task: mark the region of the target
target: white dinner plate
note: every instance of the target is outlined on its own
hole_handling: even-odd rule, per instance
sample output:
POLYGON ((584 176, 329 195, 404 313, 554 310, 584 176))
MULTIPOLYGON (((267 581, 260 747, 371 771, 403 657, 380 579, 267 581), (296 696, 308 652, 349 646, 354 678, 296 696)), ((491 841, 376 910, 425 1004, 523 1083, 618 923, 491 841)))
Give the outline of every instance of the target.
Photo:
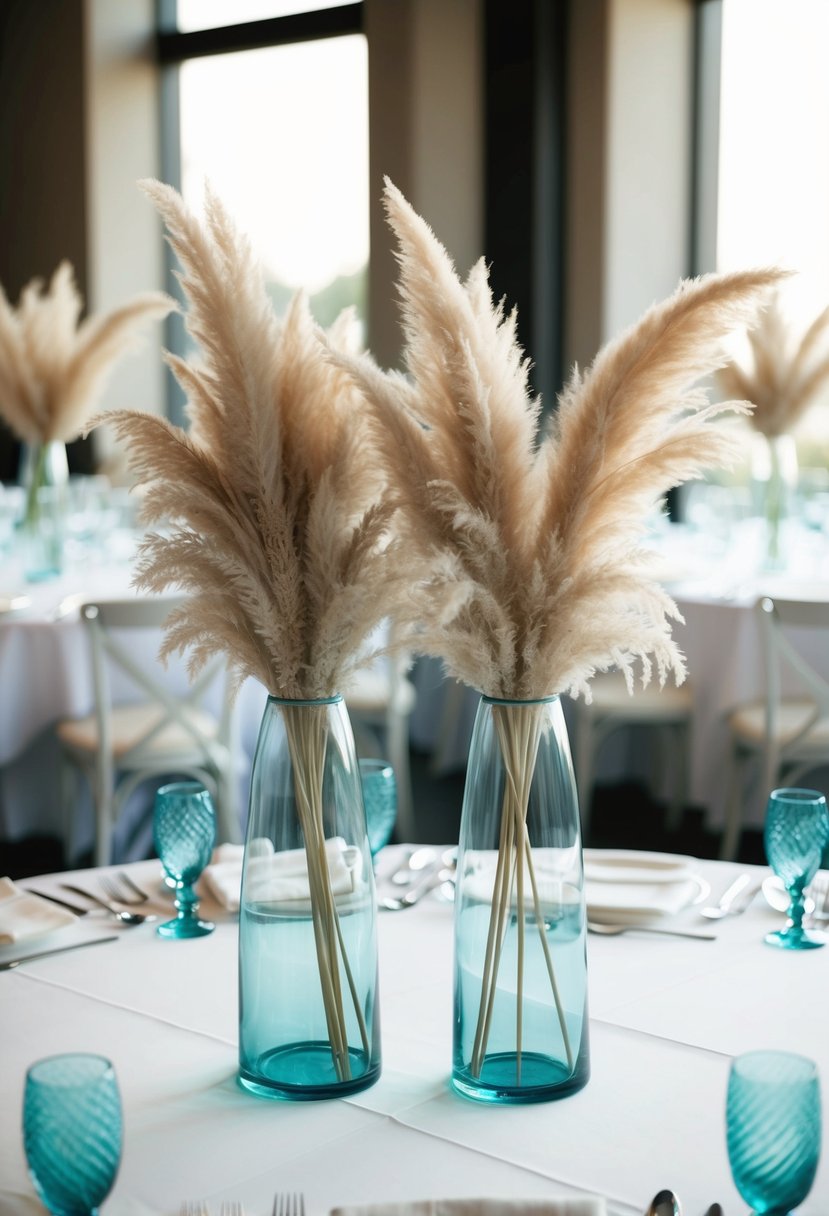
POLYGON ((585 878, 590 881, 625 882, 641 884, 664 883, 675 883, 693 875, 696 859, 686 855, 629 850, 601 850, 586 848, 583 852, 585 878))
POLYGON ((697 873, 684 873, 679 880, 635 883, 629 882, 586 881, 586 901, 589 918, 607 923, 632 924, 639 922, 670 918, 707 900, 710 894, 710 884, 697 873))

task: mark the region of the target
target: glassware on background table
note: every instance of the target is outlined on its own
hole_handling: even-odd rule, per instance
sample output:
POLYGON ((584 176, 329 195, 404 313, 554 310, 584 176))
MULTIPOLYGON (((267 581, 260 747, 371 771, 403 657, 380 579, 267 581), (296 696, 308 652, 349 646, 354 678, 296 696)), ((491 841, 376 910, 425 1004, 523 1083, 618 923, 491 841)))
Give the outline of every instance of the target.
POLYGON ((395 825, 397 810, 397 790, 394 770, 387 760, 367 758, 359 760, 359 764, 370 851, 373 858, 389 841, 395 825))
POLYGON ((41 1059, 28 1069, 24 1090, 23 1117, 24 1148, 31 1176, 38 1194, 49 1211, 60 1216, 93 1216, 112 1188, 120 1160, 122 1140, 122 1112, 120 1095, 112 1063, 102 1056, 80 1053, 58 1055, 41 1059))
POLYGON ((728 1083, 726 1107, 727 1149, 733 1179, 740 1194, 757 1215, 785 1216, 809 1194, 816 1174, 821 1144, 821 1104, 818 1071, 813 1061, 792 1053, 776 1051, 754 1051, 736 1057, 732 1063, 728 1083))
POLYGON ((802 928, 805 909, 804 890, 815 876, 820 864, 823 850, 829 838, 829 818, 825 796, 814 789, 782 788, 772 791, 767 806, 764 837, 766 854, 770 865, 787 890, 790 901, 786 928, 768 934, 765 938, 767 944, 787 949, 811 949, 826 945, 825 934, 802 928))
POLYGON ((212 933, 215 925, 198 917, 199 900, 193 886, 210 860, 216 837, 215 811, 209 792, 196 781, 174 783, 159 788, 155 797, 153 832, 156 851, 168 876, 174 881, 176 918, 157 927, 157 933, 163 937, 178 938, 192 938, 212 933))

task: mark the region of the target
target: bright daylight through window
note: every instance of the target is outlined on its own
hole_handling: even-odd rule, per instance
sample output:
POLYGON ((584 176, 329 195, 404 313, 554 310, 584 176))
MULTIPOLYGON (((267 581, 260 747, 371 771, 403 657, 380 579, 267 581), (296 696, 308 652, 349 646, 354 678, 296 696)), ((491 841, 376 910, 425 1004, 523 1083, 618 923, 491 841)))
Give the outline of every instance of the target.
MULTIPOLYGON (((205 180, 209 181, 242 231, 249 236, 262 262, 277 311, 281 313, 298 287, 309 292, 313 313, 322 324, 329 325, 344 306, 355 305, 364 325, 369 244, 367 43, 363 35, 357 34, 184 60, 179 71, 182 194, 192 208, 201 210, 205 180)), ((228 5, 179 3, 178 27, 184 30, 211 25, 227 20, 228 5)), ((234 21, 271 17, 321 7, 313 4, 263 2, 232 5, 234 21)))

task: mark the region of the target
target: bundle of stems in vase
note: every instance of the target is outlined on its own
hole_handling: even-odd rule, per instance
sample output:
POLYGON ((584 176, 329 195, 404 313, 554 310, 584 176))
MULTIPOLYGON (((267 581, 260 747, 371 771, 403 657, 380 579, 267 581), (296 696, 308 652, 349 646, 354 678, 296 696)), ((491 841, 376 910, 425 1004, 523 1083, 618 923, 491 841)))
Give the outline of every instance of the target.
MULTIPOLYGON (((166 222, 170 242, 181 264, 187 327, 199 350, 198 358, 167 358, 187 397, 191 428, 186 431, 157 416, 130 411, 106 415, 125 445, 132 470, 146 488, 142 507, 146 523, 163 521, 165 530, 149 533, 141 545, 136 584, 152 592, 174 587, 190 594, 168 621, 162 654, 187 650, 192 675, 215 653, 225 651, 239 681, 253 675, 278 699, 308 702, 337 695, 353 670, 372 656, 366 640, 410 592, 410 565, 390 530, 393 511, 383 469, 370 443, 362 401, 349 376, 331 362, 327 352, 354 349, 355 324, 348 312, 324 335, 312 319, 305 296, 297 294, 283 319, 276 317, 258 263, 216 197, 208 191, 204 221, 197 220, 174 190, 154 181, 143 185, 166 222)), ((324 848, 323 781, 327 740, 323 706, 284 706, 298 814, 306 853, 317 961, 333 1060, 339 1080, 349 1080, 345 1001, 352 999, 366 1049, 366 1032, 351 975, 324 848)))
POLYGON ((589 696, 589 681, 597 670, 619 667, 632 690, 637 665, 643 679, 684 678, 684 662, 669 629, 679 612, 653 574, 641 541, 651 514, 670 487, 738 456, 738 444, 717 416, 751 409, 743 402, 712 404, 692 384, 725 361, 720 341, 726 331, 749 322, 781 272, 765 269, 683 282, 675 293, 602 349, 585 375, 576 370, 543 428, 540 403, 528 390, 528 364, 516 339, 516 318, 493 300, 483 259, 462 284, 444 248, 395 187, 386 182, 386 209, 398 246, 407 376, 383 373, 366 357, 339 358, 366 396, 399 514, 398 528, 414 563, 443 568, 434 598, 416 622, 415 649, 442 658, 448 673, 492 698, 530 703, 495 715, 505 774, 500 839, 473 1066, 480 1071, 485 1055, 507 917, 517 904, 519 1010, 522 998, 523 923, 527 912, 542 938, 565 1043, 566 1029, 547 941, 527 827, 527 812, 541 722, 538 700, 561 692, 589 696))

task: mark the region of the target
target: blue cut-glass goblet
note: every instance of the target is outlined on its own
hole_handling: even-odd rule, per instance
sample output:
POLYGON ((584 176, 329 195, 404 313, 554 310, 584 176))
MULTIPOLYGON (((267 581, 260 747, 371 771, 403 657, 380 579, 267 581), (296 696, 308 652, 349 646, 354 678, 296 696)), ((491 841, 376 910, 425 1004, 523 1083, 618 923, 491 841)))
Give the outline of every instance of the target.
POLYGON ((816 1174, 821 1144, 821 1108, 819 1079, 816 1065, 805 1057, 781 1051, 753 1051, 737 1057, 732 1063, 727 1090, 726 1115, 728 1156, 734 1182, 741 1196, 759 1216, 785 1216, 809 1194, 816 1174))
POLYGON ((765 939, 768 944, 787 949, 810 949, 823 946, 827 940, 824 934, 804 929, 802 922, 805 910, 804 891, 819 867, 824 846, 829 838, 829 818, 825 796, 818 791, 794 788, 783 788, 772 791, 767 806, 764 839, 768 861, 788 892, 790 900, 787 925, 784 929, 768 934, 765 939))
POLYGON ((394 770, 387 760, 368 758, 359 760, 359 766, 370 851, 373 858, 391 839, 397 813, 397 790, 394 770))
POLYGON ((31 1066, 26 1075, 23 1109, 23 1135, 25 1152, 31 1176, 38 1194, 49 1211, 59 1216, 93 1216, 112 1188, 120 1160, 122 1137, 122 1115, 120 1095, 112 1063, 104 1057, 90 1054, 65 1054, 42 1059, 31 1066))
POLYGON ((198 918, 199 900, 193 886, 210 860, 216 836, 215 811, 208 791, 197 782, 180 782, 161 787, 156 793, 153 826, 155 848, 166 872, 173 881, 176 895, 177 918, 159 925, 156 932, 163 937, 188 938, 202 936, 213 931, 214 923, 198 918))

